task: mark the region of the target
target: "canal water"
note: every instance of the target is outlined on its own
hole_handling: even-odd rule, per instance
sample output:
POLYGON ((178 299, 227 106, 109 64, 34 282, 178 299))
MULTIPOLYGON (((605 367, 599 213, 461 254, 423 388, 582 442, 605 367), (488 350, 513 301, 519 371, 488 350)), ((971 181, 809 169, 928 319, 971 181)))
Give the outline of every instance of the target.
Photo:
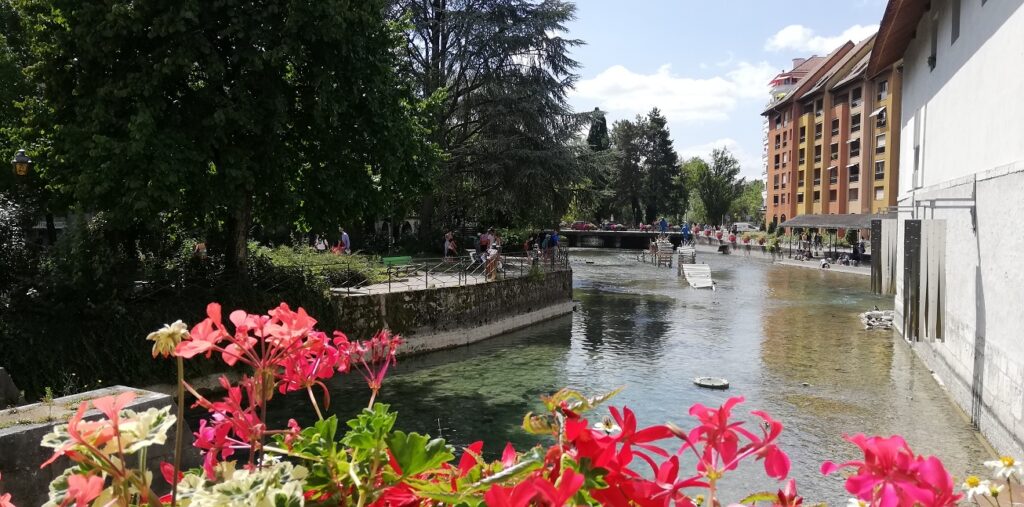
MULTIPOLYGON (((687 429, 694 424, 687 412, 691 404, 720 405, 728 396, 742 395, 747 399, 734 413, 750 421, 749 410, 764 410, 787 425, 780 442, 793 461, 792 474, 807 501, 846 502, 841 477, 823 477, 818 471, 822 461, 858 458, 858 450, 841 438, 845 434, 902 434, 917 453, 938 455, 960 481, 966 472, 980 472, 980 462, 991 458, 967 422, 911 350, 889 332, 863 330, 856 314, 874 307, 891 308, 892 299, 871 295, 869 277, 774 265, 761 256, 699 254, 698 261, 710 264, 718 290, 693 290, 671 269, 638 263, 632 251, 579 249, 572 252, 577 309, 576 313, 471 346, 403 359, 389 375, 379 398, 399 412, 398 428, 440 435, 459 447, 483 438, 487 455, 495 457, 508 440, 521 450, 539 442, 519 429, 525 412, 540 410, 539 396, 567 386, 595 395, 624 385, 625 390, 611 403, 633 407, 643 425, 671 421, 687 429), (732 385, 728 391, 705 390, 693 385, 692 378, 706 375, 726 377, 732 385)), ((332 384, 332 412, 348 418, 367 402, 368 392, 358 375, 349 375, 332 384)), ((779 483, 766 479, 758 466, 745 466, 724 481, 725 500, 737 501, 746 492, 778 489, 779 483)), ((275 406, 276 417, 310 419, 301 396, 292 396, 285 406, 275 406)))

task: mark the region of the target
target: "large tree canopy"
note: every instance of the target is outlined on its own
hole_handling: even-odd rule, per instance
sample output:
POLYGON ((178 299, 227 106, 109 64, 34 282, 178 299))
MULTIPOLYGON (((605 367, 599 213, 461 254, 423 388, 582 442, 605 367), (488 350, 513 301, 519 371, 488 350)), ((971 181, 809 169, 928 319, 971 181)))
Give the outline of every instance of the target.
POLYGON ((743 192, 745 180, 737 177, 740 171, 740 164, 726 148, 719 148, 712 151, 710 164, 700 161, 700 163, 693 162, 692 169, 692 183, 697 194, 702 202, 706 215, 707 221, 713 224, 721 224, 725 223, 725 217, 733 203, 743 192))
POLYGON ((262 0, 258 1, 118 0, 85 3, 78 0, 24 0, 35 31, 38 62, 31 74, 43 87, 56 129, 46 176, 92 210, 107 210, 112 222, 125 229, 145 229, 167 213, 197 227, 222 228, 224 249, 239 270, 244 267, 247 238, 254 223, 266 226, 296 223, 301 227, 322 228, 361 219, 387 206, 407 205, 432 154, 416 121, 417 106, 397 73, 400 33, 386 19, 386 0, 262 0))
POLYGON ((392 0, 394 18, 411 20, 405 47, 406 69, 424 98, 432 97, 440 104, 432 123, 433 139, 447 155, 432 195, 425 197, 421 212, 425 233, 442 225, 436 221, 455 222, 472 219, 501 223, 546 222, 561 216, 570 202, 569 186, 588 168, 578 158, 581 146, 572 142, 585 119, 573 114, 565 99, 576 78, 577 63, 567 54, 579 41, 563 38, 566 23, 574 17, 574 5, 560 0, 392 0))

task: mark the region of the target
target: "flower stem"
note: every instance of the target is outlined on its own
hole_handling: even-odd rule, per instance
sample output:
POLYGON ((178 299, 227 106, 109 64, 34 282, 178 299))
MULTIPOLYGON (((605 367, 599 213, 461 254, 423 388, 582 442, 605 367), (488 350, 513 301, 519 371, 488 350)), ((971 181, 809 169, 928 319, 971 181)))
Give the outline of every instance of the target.
POLYGON ((315 396, 310 385, 306 389, 313 407, 315 410, 318 417, 318 420, 323 421, 324 419, 315 396))
POLYGON ((172 507, 176 506, 177 493, 178 487, 178 475, 180 471, 183 440, 184 422, 184 376, 183 357, 177 356, 177 373, 178 377, 177 388, 177 416, 175 436, 175 444, 172 482, 171 503, 172 507))
POLYGON ((378 393, 378 389, 372 388, 371 390, 372 394, 367 407, 368 409, 372 410, 375 400, 376 397, 378 393))

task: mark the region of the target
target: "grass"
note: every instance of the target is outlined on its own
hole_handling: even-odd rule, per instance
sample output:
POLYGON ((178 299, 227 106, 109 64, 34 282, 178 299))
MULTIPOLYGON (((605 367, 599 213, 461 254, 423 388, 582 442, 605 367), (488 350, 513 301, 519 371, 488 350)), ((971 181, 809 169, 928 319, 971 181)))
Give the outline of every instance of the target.
POLYGON ((315 277, 324 279, 332 287, 346 287, 387 281, 387 270, 379 261, 378 257, 358 254, 350 255, 338 255, 331 253, 321 253, 309 247, 303 246, 296 247, 282 246, 271 248, 256 245, 252 252, 255 256, 264 259, 275 269, 303 271, 315 277))

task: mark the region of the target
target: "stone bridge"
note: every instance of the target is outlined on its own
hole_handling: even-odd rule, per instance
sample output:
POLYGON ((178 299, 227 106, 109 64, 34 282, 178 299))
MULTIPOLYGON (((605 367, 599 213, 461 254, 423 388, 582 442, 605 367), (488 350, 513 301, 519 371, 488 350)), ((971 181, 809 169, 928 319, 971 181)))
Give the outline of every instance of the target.
MULTIPOLYGON (((652 240, 659 236, 659 231, 610 231, 594 230, 590 231, 570 230, 561 230, 560 234, 564 243, 571 247, 623 248, 628 249, 646 249, 652 240)), ((680 232, 668 232, 667 236, 674 246, 681 244, 682 236, 680 232)))

